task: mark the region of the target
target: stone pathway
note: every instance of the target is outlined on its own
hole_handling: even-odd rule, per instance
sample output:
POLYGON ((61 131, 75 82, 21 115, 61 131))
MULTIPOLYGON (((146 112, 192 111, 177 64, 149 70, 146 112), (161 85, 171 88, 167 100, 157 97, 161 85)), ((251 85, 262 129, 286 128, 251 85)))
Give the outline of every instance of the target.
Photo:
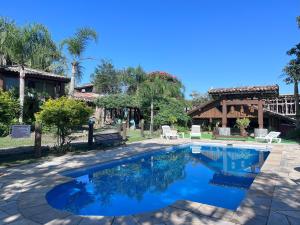
MULTIPOLYGON (((191 142, 187 139, 183 139, 168 141, 160 139, 153 139, 105 151, 93 151, 75 155, 70 154, 52 159, 53 160, 0 170, 0 206, 0 224, 21 225, 49 224, 56 225, 64 224, 85 225, 97 224, 118 225, 153 225, 197 224, 222 224, 226 225, 241 224, 253 224, 258 225, 262 224, 275 225, 300 225, 300 175, 299 170, 293 168, 300 167, 300 145, 275 144, 260 173, 256 178, 243 202, 238 209, 234 211, 189 201, 178 201, 171 205, 155 212, 122 217, 81 216, 77 216, 67 212, 54 209, 46 202, 45 195, 50 189, 58 184, 71 180, 71 178, 61 176, 60 172, 118 159, 147 151, 151 151, 172 145, 181 144, 191 142)), ((233 144, 244 145, 240 142, 229 142, 233 144)), ((217 143, 229 143, 221 141, 213 141, 217 143)))

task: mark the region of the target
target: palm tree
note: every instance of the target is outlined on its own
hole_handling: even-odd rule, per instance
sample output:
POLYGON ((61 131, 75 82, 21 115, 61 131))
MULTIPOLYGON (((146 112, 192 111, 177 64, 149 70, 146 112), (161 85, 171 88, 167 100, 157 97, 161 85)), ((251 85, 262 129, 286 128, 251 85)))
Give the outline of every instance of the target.
POLYGON ((68 51, 72 58, 71 67, 72 65, 72 73, 70 86, 69 90, 69 94, 71 97, 74 93, 75 83, 75 79, 76 79, 80 80, 82 75, 82 68, 81 64, 82 60, 84 60, 82 57, 83 52, 86 50, 88 41, 97 41, 98 37, 97 32, 92 29, 85 27, 86 28, 81 28, 77 31, 73 37, 63 40, 61 44, 62 47, 66 45, 68 51))
POLYGON ((19 68, 19 75, 20 79, 19 90, 20 112, 19 122, 22 123, 23 121, 23 117, 25 80, 25 66, 27 66, 38 69, 47 70, 49 71, 49 69, 52 63, 60 58, 60 53, 57 49, 55 44, 51 38, 51 36, 46 27, 39 24, 27 25, 23 27, 17 27, 13 21, 10 21, 4 18, 0 18, 0 39, 1 43, 0 48, 0 55, 2 55, 2 63, 7 65, 8 61, 11 65, 17 65, 19 68))

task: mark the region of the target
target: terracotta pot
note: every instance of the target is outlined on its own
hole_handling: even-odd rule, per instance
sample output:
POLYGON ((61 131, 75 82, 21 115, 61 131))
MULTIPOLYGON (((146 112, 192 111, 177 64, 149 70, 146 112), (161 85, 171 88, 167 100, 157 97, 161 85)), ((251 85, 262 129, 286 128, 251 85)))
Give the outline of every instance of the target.
POLYGON ((240 128, 240 135, 242 136, 246 136, 247 134, 246 130, 244 129, 246 128, 240 128))

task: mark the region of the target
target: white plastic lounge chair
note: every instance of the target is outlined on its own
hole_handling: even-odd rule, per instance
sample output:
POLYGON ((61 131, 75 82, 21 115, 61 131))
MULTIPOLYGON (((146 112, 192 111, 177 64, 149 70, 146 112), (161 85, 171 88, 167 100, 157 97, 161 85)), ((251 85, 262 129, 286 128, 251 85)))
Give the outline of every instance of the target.
POLYGON ((267 141, 268 143, 272 143, 273 140, 277 142, 278 143, 282 142, 281 141, 281 140, 282 139, 277 137, 282 133, 278 132, 274 132, 273 131, 269 132, 266 136, 262 137, 256 137, 255 139, 258 141, 267 141))
POLYGON ((178 136, 177 131, 173 130, 171 130, 170 126, 166 125, 164 125, 163 127, 162 125, 162 130, 163 132, 162 137, 168 139, 168 140, 174 138, 176 138, 177 140, 178 136))
POLYGON ((201 129, 200 125, 192 125, 190 134, 190 138, 197 137, 201 138, 201 129))

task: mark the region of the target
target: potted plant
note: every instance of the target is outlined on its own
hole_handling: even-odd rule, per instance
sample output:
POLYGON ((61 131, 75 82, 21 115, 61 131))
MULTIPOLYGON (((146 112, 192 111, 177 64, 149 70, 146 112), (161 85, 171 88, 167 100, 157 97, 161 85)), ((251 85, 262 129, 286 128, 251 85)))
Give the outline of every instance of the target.
POLYGON ((245 129, 248 127, 249 127, 250 121, 248 118, 240 118, 242 119, 237 119, 236 121, 236 125, 240 130, 240 135, 242 136, 246 136, 247 134, 247 133, 245 129))

